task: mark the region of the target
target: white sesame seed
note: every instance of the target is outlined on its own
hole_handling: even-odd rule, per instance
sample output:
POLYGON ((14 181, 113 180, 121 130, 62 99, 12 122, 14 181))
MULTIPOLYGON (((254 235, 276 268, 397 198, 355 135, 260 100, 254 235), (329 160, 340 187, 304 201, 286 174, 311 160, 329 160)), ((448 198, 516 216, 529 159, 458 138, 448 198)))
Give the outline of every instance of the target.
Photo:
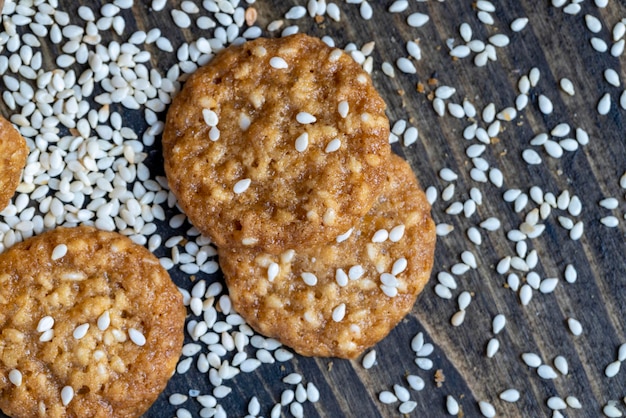
POLYGON ((608 50, 608 46, 606 42, 600 38, 596 37, 592 37, 590 41, 591 44, 594 50, 598 52, 603 53, 607 51, 608 50))
POLYGON ((587 28, 593 33, 599 33, 602 29, 602 25, 599 19, 594 16, 593 16, 589 14, 585 15, 585 20, 587 28))
MULTIPOLYGON (((299 123, 304 124, 310 124, 316 122, 316 117, 309 113, 305 112, 300 112, 296 115, 296 119, 299 123)), ((308 139, 308 134, 307 137, 308 139)))
POLYGON ((550 397, 547 401, 547 405, 550 409, 555 410, 561 410, 566 408, 567 406, 565 402, 562 398, 554 396, 555 397, 550 397))
POLYGON ((54 319, 50 316, 46 316, 42 318, 41 318, 37 326, 37 332, 43 333, 51 329, 54 325, 54 319))
POLYGON ((464 321, 466 313, 466 311, 464 310, 460 310, 455 313, 451 318, 451 325, 455 326, 456 327, 461 326, 464 321))
POLYGON ((413 13, 408 16, 407 21, 408 25, 415 28, 420 27, 426 24, 429 20, 429 16, 425 14, 421 13, 413 13))
POLYGON ((414 65, 409 59, 404 57, 400 57, 396 62, 398 69, 404 73, 409 74, 414 74, 418 71, 417 70, 414 65))
POLYGON ((363 368, 368 369, 369 369, 373 367, 376 361, 376 350, 371 350, 364 356, 362 360, 362 364, 363 368))
POLYGON ((529 304, 531 299, 532 299, 532 289, 530 285, 524 284, 521 288, 519 293, 520 301, 523 306, 525 306, 529 304))
POLYGON ((495 338, 491 338, 493 339, 490 339, 487 345, 487 347, 486 354, 488 358, 492 358, 497 352, 499 349, 500 345, 499 341, 495 338))
POLYGON ((63 406, 67 406, 72 400, 74 396, 74 391, 72 387, 70 386, 66 386, 62 388, 61 393, 61 398, 63 406))
POLYGON ((568 318, 567 322, 570 330, 572 334, 576 336, 580 336, 581 335, 583 330, 581 325, 579 321, 573 318, 568 318))
POLYGON ((243 193, 250 187, 251 183, 251 179, 247 178, 248 179, 243 179, 236 182, 233 188, 233 192, 236 194, 240 194, 243 193))
POLYGON ((618 87, 620 86, 620 78, 617 72, 613 69, 609 68, 604 71, 604 76, 606 81, 613 86, 618 87))
POLYGON ((299 136, 296 140, 295 143, 295 147, 298 152, 305 152, 308 147, 309 141, 309 137, 308 133, 305 132, 299 136))
POLYGON ((389 404, 394 403, 398 401, 397 397, 391 392, 389 391, 383 391, 379 393, 379 401, 384 404, 389 404))
POLYGON ((306 284, 310 286, 315 286, 317 283, 317 278, 313 273, 307 272, 303 272, 302 274, 301 272, 301 277, 305 283, 306 284))
POLYGON ((565 399, 568 406, 574 409, 580 409, 582 408, 582 404, 580 402, 576 397, 572 396, 569 396, 565 399))
POLYGON ((525 17, 515 19, 512 23, 511 21, 510 28, 513 32, 519 32, 525 28, 529 20, 529 19, 525 17))
POLYGON ((482 238, 480 233, 479 230, 474 227, 470 227, 467 231, 467 235, 470 241, 475 244, 480 246, 482 242, 482 238))
POLYGON ((99 330, 104 331, 109 328, 110 322, 110 315, 108 310, 106 311, 105 311, 98 317, 97 322, 97 326, 99 330))
POLYGON ((392 242, 399 242, 402 238, 404 235, 405 229, 405 225, 401 224, 403 225, 398 225, 392 228, 389 232, 389 240, 392 242))
POLYGON ((567 375, 569 370, 569 366, 567 360, 562 356, 557 356, 554 360, 554 364, 556 369, 563 375, 567 375))
POLYGON ((575 241, 581 238, 583 234, 584 230, 584 225, 582 221, 580 221, 575 224, 574 225, 570 231, 570 239, 575 241))
POLYGON ((346 310, 346 305, 343 303, 333 309, 332 313, 332 317, 333 321, 337 322, 341 322, 345 316, 346 310))
POLYGON ((458 302, 459 310, 466 310, 466 308, 470 305, 472 298, 470 293, 466 291, 463 291, 458 297, 458 302))
POLYGON ((538 375, 543 379, 550 380, 550 379, 554 379, 558 377, 556 373, 552 367, 548 365, 543 364, 538 367, 537 370, 538 375))
POLYGON ((567 78, 562 78, 560 81, 560 86, 562 90, 566 93, 571 96, 575 96, 575 91, 573 83, 567 78))
POLYGON ((605 369, 605 375, 610 378, 616 376, 620 370, 621 362, 618 360, 609 364, 605 369))
POLYGON ((488 418, 492 418, 496 416, 496 412, 494 406, 491 404, 485 401, 480 401, 479 404, 479 408, 483 416, 488 418))
POLYGON ((450 395, 449 394, 446 398, 446 407, 448 414, 452 415, 456 415, 458 414, 460 410, 458 402, 450 395))
POLYGON ((415 359, 416 366, 417 365, 420 369, 428 371, 432 369, 433 365, 433 361, 427 358, 423 358, 419 357, 415 359))
POLYGON ((21 386, 23 380, 23 376, 21 372, 18 369, 14 369, 9 372, 8 377, 10 382, 14 385, 18 387, 21 386))
POLYGON ((417 128, 415 127, 409 127, 404 133, 403 138, 403 142, 404 146, 409 146, 416 142, 418 140, 419 136, 419 132, 417 128))
POLYGON ((615 401, 610 401, 604 406, 603 411, 603 412, 607 417, 614 418, 618 418, 623 416, 621 411, 617 408, 617 402, 615 401))
POLYGON ((526 163, 530 165, 534 165, 541 164, 542 160, 538 153, 532 149, 527 149, 522 152, 522 157, 526 163))
POLYGON ((601 115, 605 115, 609 113, 611 106, 611 97, 609 93, 605 93, 599 101, 597 107, 597 112, 601 115))
POLYGON ((76 327, 73 332, 73 337, 76 339, 82 339, 86 334, 90 326, 87 322, 76 327))
POLYGON ((289 68, 287 63, 283 58, 279 57, 272 57, 269 62, 270 66, 276 69, 285 69, 289 68))
POLYGON ((278 264, 274 262, 273 262, 269 265, 267 273, 268 281, 272 282, 278 275, 280 270, 280 268, 278 264))
POLYGON ((502 392, 499 397, 504 401, 513 403, 518 401, 520 397, 520 392, 515 389, 509 389, 502 392))
POLYGON ((140 331, 134 328, 129 328, 128 333, 129 336, 132 342, 138 346, 144 346, 146 343, 146 339, 143 333, 140 331))

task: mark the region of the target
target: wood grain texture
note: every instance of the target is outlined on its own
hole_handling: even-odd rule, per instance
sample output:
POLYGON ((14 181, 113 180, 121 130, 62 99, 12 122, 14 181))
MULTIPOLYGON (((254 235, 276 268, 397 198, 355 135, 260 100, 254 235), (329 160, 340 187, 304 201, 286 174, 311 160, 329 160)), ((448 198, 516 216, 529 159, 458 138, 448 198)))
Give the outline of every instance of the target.
MULTIPOLYGON (((231 416, 245 416, 250 397, 257 396, 265 417, 288 385, 280 380, 291 371, 301 373, 307 382, 314 382, 321 392, 321 402, 304 404, 305 416, 350 417, 399 416, 398 403, 386 406, 378 401, 378 394, 398 383, 407 387, 405 375, 417 374, 427 382, 423 391, 410 393, 417 406, 411 417, 446 417, 446 395, 455 396, 467 418, 481 416, 477 401, 491 401, 500 417, 551 417, 546 401, 550 396, 577 396, 584 408, 564 410, 566 417, 598 417, 609 400, 618 400, 623 411, 626 407, 620 400, 626 395, 623 371, 611 380, 604 375, 605 366, 616 359, 618 346, 626 341, 626 318, 624 190, 619 188, 619 178, 626 169, 625 111, 617 104, 623 88, 610 86, 603 78, 604 69, 613 68, 624 78, 623 60, 591 49, 590 38, 595 35, 610 42, 612 26, 626 14, 625 2, 610 0, 608 8, 598 10, 591 0, 582 3, 582 12, 573 16, 549 5, 547 0, 496 0, 495 26, 486 26, 477 20, 475 2, 411 2, 408 11, 392 15, 385 11, 392 1, 371 1, 375 19, 366 22, 359 15, 359 6, 337 1, 343 15, 340 24, 327 18, 320 24, 307 17, 297 21, 300 31, 319 36, 330 35, 341 48, 351 41, 359 46, 375 40, 373 81, 387 102, 389 120, 406 119, 421 132, 417 143, 407 147, 395 143, 392 149, 410 161, 423 187, 434 186, 441 192, 447 183, 438 178, 438 171, 447 166, 459 175, 453 200, 433 204, 433 218, 454 225, 454 232, 438 241, 433 278, 419 298, 413 312, 376 347, 378 363, 368 372, 356 361, 296 357, 290 362, 265 366, 228 382, 234 393, 220 401, 231 416), (565 189, 582 199, 585 232, 581 240, 572 241, 556 217, 567 213, 557 210, 545 221, 546 230, 538 239, 528 240, 529 250, 535 249, 540 257, 536 270, 541 276, 561 279, 554 293, 543 295, 535 290, 529 306, 521 306, 517 294, 505 286, 506 277, 496 273, 495 266, 502 257, 515 254, 515 245, 506 238, 506 232, 519 226, 534 203, 517 213, 501 198, 504 190, 518 188, 527 193, 534 184, 557 195, 565 189), (504 187, 473 181, 469 174, 472 164, 464 152, 472 142, 462 139, 463 130, 471 121, 437 116, 431 104, 429 78, 458 90, 450 101, 470 100, 480 112, 491 101, 500 110, 515 103, 518 79, 535 66, 541 71, 541 80, 530 92, 530 105, 512 122, 503 123, 501 132, 481 157, 504 173, 504 187), (448 55, 447 39, 461 42, 457 29, 462 22, 469 23, 477 40, 499 33, 510 35, 511 45, 497 49, 498 60, 480 68, 473 65, 473 56, 455 61, 448 55), (561 122, 587 130, 591 143, 556 160, 528 142, 538 133, 548 131, 561 122), (457 278, 458 287, 450 301, 435 296, 436 272, 450 270, 465 249, 474 252, 480 266, 457 278), (560 354, 569 362, 569 375, 546 381, 520 360, 523 352, 535 352, 549 365, 560 354), (406 76, 396 69, 396 78, 389 78, 380 71, 381 64, 405 56, 407 40, 419 40, 423 59, 414 62, 418 73, 406 76), (450 202, 466 200, 472 186, 481 189, 485 201, 470 218, 445 214, 450 202), (434 346, 432 371, 417 368, 409 342, 420 331, 434 346), (484 242, 479 246, 469 242, 466 231, 492 215, 502 220, 502 229, 492 233, 479 228, 484 242), (507 316, 506 328, 497 336, 501 348, 491 360, 485 356, 486 345, 492 336, 491 321, 498 312, 507 316), (465 289, 473 295, 464 323, 459 327, 450 326, 450 318, 458 310, 456 298, 465 289), (595 111, 597 102, 603 93, 610 92, 614 101, 609 115, 601 116, 595 111), (430 15, 430 21, 419 29, 406 25, 407 14, 418 11, 430 15), (592 35, 585 27, 584 14, 594 14, 605 24, 600 34, 592 35), (530 167, 521 158, 522 149, 536 148, 544 162, 530 167), (546 94, 554 104, 554 112, 546 117, 536 107, 538 94, 546 94), (521 399, 512 405, 498 399, 498 394, 511 387, 521 392, 521 399), (577 94, 571 98, 558 88, 558 81, 565 76, 574 82, 577 94), (509 22, 524 15, 531 21, 520 33, 510 32, 509 22), (572 316, 581 322, 584 334, 576 338, 569 331, 566 320, 572 316), (578 281, 570 285, 563 280, 564 268, 572 263, 578 271, 578 281), (621 204, 614 212, 598 207, 600 199, 615 196, 621 204), (619 228, 605 228, 598 220, 612 213, 621 219, 619 228), (434 370, 441 370, 446 378, 442 385, 435 384, 434 370), (416 91, 417 83, 425 85, 425 94, 416 91)), ((151 12, 148 1, 136 1, 132 10, 121 11, 127 22, 124 36, 103 32, 103 38, 123 41, 134 31, 159 27, 176 47, 185 40, 211 36, 212 31, 199 31, 195 25, 182 31, 174 27, 169 10, 181 3, 173 0, 162 12, 151 12)), ((208 394, 213 390, 207 378, 192 367, 190 372, 175 377, 145 418, 175 416, 176 408, 168 403, 169 394, 197 389, 208 394)), ((292 5, 307 3, 293 0, 257 0, 258 25, 265 30, 269 22, 281 18, 292 5)), ((163 74, 176 62, 176 56, 157 50, 153 45, 145 47, 153 53, 151 64, 163 74)), ((125 123, 140 132, 145 128, 141 112, 124 112, 125 123)), ((150 164, 153 175, 163 175, 159 145, 150 150, 150 164)), ((49 67, 59 52, 55 46, 44 42, 41 48, 49 67)), ((59 9, 68 11, 77 22, 75 1, 59 1, 59 9)), ((190 288, 189 278, 176 270, 172 275, 178 285, 190 288)), ((200 407, 193 401, 184 405, 196 416, 200 407)), ((103 2, 83 1, 97 10, 103 2)), ((0 109, 6 117, 12 113, 0 102, 0 109)))

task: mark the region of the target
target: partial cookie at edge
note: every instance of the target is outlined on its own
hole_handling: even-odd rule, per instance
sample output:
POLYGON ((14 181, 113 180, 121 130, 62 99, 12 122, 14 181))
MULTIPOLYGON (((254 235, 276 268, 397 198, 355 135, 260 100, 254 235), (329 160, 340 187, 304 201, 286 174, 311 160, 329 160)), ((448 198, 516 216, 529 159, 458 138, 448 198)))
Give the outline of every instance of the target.
POLYGON ((385 104, 373 87, 371 79, 352 58, 339 49, 330 48, 319 39, 300 34, 278 39, 259 39, 223 50, 206 66, 197 70, 189 79, 169 108, 163 139, 165 169, 171 189, 192 223, 221 247, 257 246, 274 253, 283 248, 327 242, 350 228, 370 209, 379 192, 390 151, 388 140, 389 124, 385 114, 385 104))
MULTIPOLYGON (((331 356, 352 358, 385 337, 392 328, 411 310, 417 296, 429 278, 432 266, 435 243, 435 227, 430 215, 430 207, 409 165, 399 157, 392 155, 388 168, 387 178, 377 202, 345 241, 297 251, 286 250, 280 255, 272 255, 253 249, 219 249, 219 259, 234 307, 252 327, 262 334, 276 338, 299 353, 308 356, 331 356), (392 233, 384 242, 374 243, 372 239, 375 233, 382 230, 392 233), (339 269, 352 278, 345 279, 339 269)), ((384 237, 385 232, 378 232, 377 237, 384 237)))
POLYGON ((181 351, 186 310, 180 293, 158 261, 149 251, 117 233, 99 231, 90 227, 56 229, 17 244, 0 255, 0 409, 12 417, 126 417, 141 416, 156 399, 173 373, 181 351), (66 407, 62 401, 61 392, 67 385, 74 394, 66 407), (17 385, 7 378, 14 369, 13 376, 21 376, 21 385, 17 385), (109 321, 102 316, 108 311, 109 321), (43 320, 48 315, 55 321, 43 320))
POLYGON ((18 187, 22 172, 26 164, 27 157, 29 151, 25 140, 9 121, 0 116, 0 211, 6 207, 18 187))

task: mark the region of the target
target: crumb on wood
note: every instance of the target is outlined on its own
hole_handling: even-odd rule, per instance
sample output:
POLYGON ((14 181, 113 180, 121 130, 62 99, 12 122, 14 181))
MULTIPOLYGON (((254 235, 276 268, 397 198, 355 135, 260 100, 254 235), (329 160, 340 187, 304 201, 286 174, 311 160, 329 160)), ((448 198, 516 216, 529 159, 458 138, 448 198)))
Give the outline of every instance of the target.
POLYGON ((423 83, 419 82, 418 82, 416 86, 416 91, 423 94, 425 92, 425 88, 423 83))
POLYGON ((331 372, 334 365, 334 364, 332 361, 328 363, 327 368, 328 372, 331 372))
POLYGON ((439 369, 435 371, 434 377, 435 383, 437 387, 441 387, 445 381, 445 376, 442 369, 439 369))
POLYGON ((323 23, 325 19, 324 20, 324 16, 318 15, 315 18, 315 20, 317 24, 321 24, 323 23))
POLYGON ((403 96, 405 95, 405 91, 402 89, 398 89, 397 92, 399 96, 403 96))
POLYGON ((254 7, 250 7, 246 10, 245 15, 245 20, 247 25, 249 26, 253 26, 257 19, 258 14, 256 9, 254 7))
POLYGON ((437 78, 433 77, 430 77, 427 82, 429 86, 434 86, 438 85, 439 82, 437 78))

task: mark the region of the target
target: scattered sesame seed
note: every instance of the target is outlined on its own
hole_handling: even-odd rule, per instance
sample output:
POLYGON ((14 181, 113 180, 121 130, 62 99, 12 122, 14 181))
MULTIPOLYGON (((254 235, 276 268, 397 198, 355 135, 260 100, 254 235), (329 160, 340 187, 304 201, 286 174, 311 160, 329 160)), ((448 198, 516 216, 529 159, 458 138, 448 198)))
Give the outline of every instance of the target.
POLYGON ((78 340, 83 338, 87 333, 88 330, 90 326, 87 322, 76 327, 73 332, 73 337, 78 340))
POLYGON ((550 380, 550 379, 554 379, 558 377, 556 373, 552 367, 548 365, 543 364, 538 367, 537 370, 538 375, 543 379, 550 380))
POLYGON ((446 407, 448 414, 453 415, 457 415, 460 411, 459 405, 457 401, 455 400, 453 396, 449 395, 446 398, 446 407))
POLYGON ((514 389, 508 389, 500 393, 499 397, 500 399, 510 403, 513 403, 518 401, 520 397, 520 394, 518 390, 514 389))
POLYGON ((363 357, 362 362, 362 364, 363 368, 368 369, 372 368, 376 362, 376 350, 371 350, 363 357))
POLYGON ((487 418, 492 418, 496 416, 496 412, 494 406, 491 404, 485 401, 480 401, 479 404, 479 408, 481 412, 482 415, 487 418))
POLYGON ((407 21, 407 22, 409 26, 417 28, 422 26, 426 24, 429 20, 429 16, 425 14, 421 13, 413 13, 408 16, 407 21))
POLYGON ((553 396, 555 397, 550 397, 547 401, 547 405, 550 409, 555 410, 561 410, 566 409, 567 405, 563 399, 559 397, 553 396))

